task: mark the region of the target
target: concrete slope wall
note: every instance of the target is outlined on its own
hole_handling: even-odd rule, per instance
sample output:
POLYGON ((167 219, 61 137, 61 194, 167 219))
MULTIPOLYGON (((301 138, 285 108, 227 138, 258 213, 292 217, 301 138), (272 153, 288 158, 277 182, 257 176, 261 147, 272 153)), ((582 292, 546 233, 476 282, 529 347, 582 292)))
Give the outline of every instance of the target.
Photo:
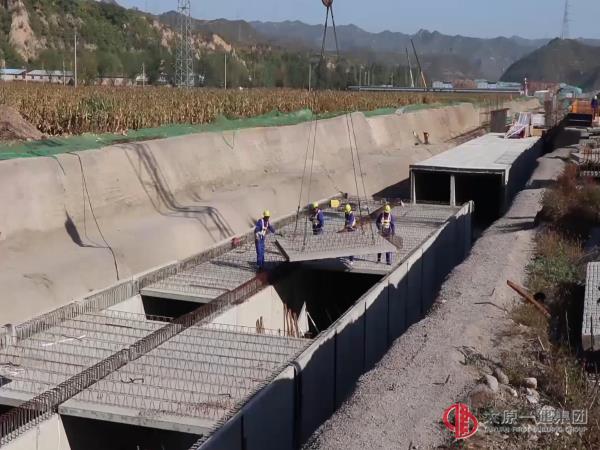
MULTIPOLYGON (((308 137, 315 129, 315 122, 286 127, 253 129, 221 133, 206 133, 170 139, 120 145, 80 153, 0 162, 0 287, 1 323, 18 322, 61 305, 90 291, 158 265, 194 254, 223 239, 246 230, 263 208, 270 208, 276 217, 293 212, 297 205, 307 149, 315 143, 314 175, 309 197, 306 187, 302 202, 330 196, 341 191, 355 193, 354 171, 350 154, 350 137, 356 135, 367 191, 373 193, 407 178, 409 165, 448 148, 448 139, 480 126, 480 111, 471 104, 406 114, 367 118, 361 113, 318 122, 316 140, 308 137), (414 146, 413 132, 430 132, 432 146, 414 146)), ((534 106, 525 102, 516 102, 516 107, 520 109, 534 106)))

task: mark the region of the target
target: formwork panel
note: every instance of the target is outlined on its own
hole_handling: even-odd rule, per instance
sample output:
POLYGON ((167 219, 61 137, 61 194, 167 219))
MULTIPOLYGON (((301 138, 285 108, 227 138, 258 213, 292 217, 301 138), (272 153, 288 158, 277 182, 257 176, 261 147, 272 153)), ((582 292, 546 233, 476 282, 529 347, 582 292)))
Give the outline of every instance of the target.
POLYGON ((366 299, 365 350, 365 369, 368 370, 376 364, 386 352, 388 348, 388 324, 389 308, 388 304, 389 300, 387 284, 379 284, 377 287, 367 294, 366 299))
POLYGON ((420 320, 422 315, 422 253, 420 249, 407 261, 408 271, 408 288, 407 311, 407 327, 409 327, 420 320))
POLYGON ((339 407, 344 400, 349 396, 353 389, 357 380, 364 371, 365 365, 365 346, 366 342, 365 337, 365 302, 364 299, 355 304, 335 325, 336 333, 336 407, 339 407))
POLYGON ((429 240, 423 245, 422 260, 422 313, 423 315, 427 313, 435 300, 439 286, 436 282, 435 278, 437 255, 436 249, 437 245, 437 236, 429 240))
POLYGON ((294 450, 293 438, 294 434, 295 392, 295 373, 293 367, 287 367, 278 377, 265 387, 243 408, 242 413, 244 417, 244 450, 294 450))
POLYGON ((392 342, 404 333, 407 328, 407 314, 408 292, 408 268, 407 264, 401 264, 389 277, 388 287, 389 307, 389 313, 388 317, 389 323, 389 341, 392 342))
POLYGON ((243 419, 241 414, 237 414, 221 427, 200 446, 195 448, 199 450, 244 450, 243 435, 242 425, 243 419))
POLYGON ((300 394, 299 417, 299 432, 301 443, 306 442, 318 427, 333 414, 336 408, 335 399, 336 382, 335 377, 336 372, 335 331, 331 330, 320 335, 318 342, 313 343, 296 361, 298 367, 301 373, 299 390, 300 394))
POLYGON ((452 243, 452 236, 450 231, 452 227, 450 223, 446 223, 440 230, 437 244, 438 248, 437 255, 438 253, 438 260, 436 263, 436 284, 441 285, 446 277, 449 273, 449 269, 453 260, 450 255, 452 243))

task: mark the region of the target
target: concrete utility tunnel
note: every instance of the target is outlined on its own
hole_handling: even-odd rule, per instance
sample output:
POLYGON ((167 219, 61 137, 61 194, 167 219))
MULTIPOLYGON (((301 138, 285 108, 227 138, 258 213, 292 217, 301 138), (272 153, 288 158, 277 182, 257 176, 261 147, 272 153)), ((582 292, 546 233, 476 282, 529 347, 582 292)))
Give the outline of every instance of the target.
POLYGON ((410 166, 411 192, 411 203, 438 203, 456 206, 471 201, 475 203, 474 221, 477 226, 486 227, 503 215, 515 195, 525 184, 535 165, 535 161, 542 151, 543 144, 536 138, 514 139, 505 139, 503 134, 491 133, 419 163, 410 166))
POLYGON ((475 205, 475 223, 488 225, 495 221, 502 215, 504 206, 504 196, 503 179, 500 174, 457 174, 455 177, 455 198, 457 204, 463 204, 469 201, 474 201, 475 205))
POLYGON ((475 222, 479 225, 488 225, 499 218, 502 214, 506 205, 506 191, 503 182, 503 173, 479 173, 475 172, 465 173, 453 173, 438 171, 421 171, 415 170, 411 173, 414 179, 413 185, 414 203, 438 203, 454 205, 462 205, 472 200, 475 204, 475 222))
POLYGON ((212 319, 212 323, 231 326, 271 330, 286 335, 313 337, 325 330, 343 314, 366 292, 383 277, 382 276, 347 272, 319 270, 295 264, 288 274, 242 303, 225 310, 222 314, 212 319))
POLYGON ((289 305, 301 305, 301 309, 306 309, 310 335, 314 336, 325 330, 351 307, 358 299, 374 285, 381 280, 383 276, 345 272, 316 270, 300 266, 290 276, 275 285, 275 289, 280 296, 283 302, 289 305))

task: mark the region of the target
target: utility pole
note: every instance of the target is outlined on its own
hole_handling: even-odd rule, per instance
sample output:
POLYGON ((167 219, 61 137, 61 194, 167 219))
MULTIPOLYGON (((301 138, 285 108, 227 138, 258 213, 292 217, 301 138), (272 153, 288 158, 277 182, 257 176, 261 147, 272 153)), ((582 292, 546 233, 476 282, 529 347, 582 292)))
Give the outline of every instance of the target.
POLYGON ((77 59, 77 32, 75 32, 74 37, 74 87, 77 88, 78 84, 78 80, 77 59))
POLYGON ((308 89, 310 93, 312 89, 312 62, 309 62, 309 66, 308 83, 308 89))
POLYGON ((569 39, 569 25, 570 17, 569 19, 570 5, 570 0, 565 0, 565 4, 564 11, 563 20, 562 24, 561 39, 569 39))
POLYGON ((63 85, 64 87, 66 83, 65 82, 65 65, 64 58, 63 56, 62 63, 62 75, 63 81, 63 85))
POLYGON ((224 89, 227 90, 227 52, 225 52, 224 61, 224 89))
POLYGON ((412 66, 409 53, 408 47, 406 47, 406 52, 409 70, 410 76, 410 86, 411 88, 415 88, 414 77, 413 78, 412 66))
POLYGON ((175 83, 179 87, 192 87, 194 78, 193 69, 193 51, 192 32, 191 9, 191 0, 178 0, 177 13, 178 11, 178 23, 179 41, 177 49, 175 83))
POLYGON ((411 43, 414 53, 419 69, 421 77, 423 83, 423 87, 427 90, 428 90, 428 88, 422 67, 417 53, 416 50, 413 40, 411 38, 411 43))
POLYGON ((146 78, 145 71, 145 63, 142 63, 142 86, 144 89, 145 85, 146 78))

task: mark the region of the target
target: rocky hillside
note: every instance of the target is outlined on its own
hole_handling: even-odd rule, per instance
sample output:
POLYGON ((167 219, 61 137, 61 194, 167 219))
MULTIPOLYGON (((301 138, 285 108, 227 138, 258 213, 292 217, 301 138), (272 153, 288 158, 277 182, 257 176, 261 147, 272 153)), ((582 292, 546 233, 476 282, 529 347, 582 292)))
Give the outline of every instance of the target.
MULTIPOLYGON (((75 33, 77 33, 79 42, 78 53, 80 58, 82 79, 99 75, 134 75, 139 72, 143 63, 150 75, 157 75, 160 70, 173 65, 173 50, 178 36, 168 25, 151 15, 120 7, 115 1, 71 0, 0 0, 0 62, 8 67, 42 67, 50 69, 71 68, 75 33)), ((231 51, 231 45, 225 40, 208 30, 194 34, 194 45, 198 59, 203 53, 223 50, 231 51)))
POLYGON ((506 81, 520 81, 526 77, 532 80, 540 81, 561 82, 578 86, 586 90, 600 89, 600 47, 587 45, 575 40, 567 40, 555 39, 545 46, 531 53, 513 64, 501 78, 506 81))

